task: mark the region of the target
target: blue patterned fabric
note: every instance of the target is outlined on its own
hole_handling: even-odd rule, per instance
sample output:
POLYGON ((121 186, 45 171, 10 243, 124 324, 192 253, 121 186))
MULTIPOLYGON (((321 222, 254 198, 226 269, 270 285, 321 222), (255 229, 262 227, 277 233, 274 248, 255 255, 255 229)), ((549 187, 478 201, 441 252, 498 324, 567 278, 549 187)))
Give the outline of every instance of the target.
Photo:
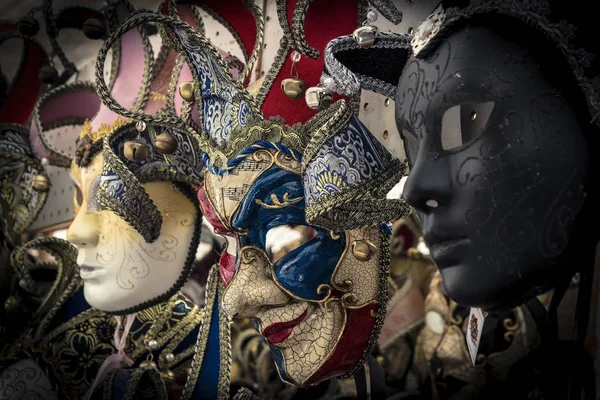
POLYGON ((372 181, 392 160, 392 155, 381 145, 358 119, 353 117, 347 127, 331 139, 323 144, 316 156, 308 163, 304 177, 304 183, 307 208, 314 203, 339 192, 345 191, 351 186, 355 186, 372 181))
POLYGON ((221 57, 215 57, 214 50, 189 38, 185 33, 175 30, 186 53, 192 60, 192 66, 197 74, 201 85, 200 91, 203 104, 203 129, 217 145, 221 146, 228 142, 232 132, 246 126, 250 112, 250 107, 237 88, 232 84, 233 78, 225 66, 217 61, 221 57))

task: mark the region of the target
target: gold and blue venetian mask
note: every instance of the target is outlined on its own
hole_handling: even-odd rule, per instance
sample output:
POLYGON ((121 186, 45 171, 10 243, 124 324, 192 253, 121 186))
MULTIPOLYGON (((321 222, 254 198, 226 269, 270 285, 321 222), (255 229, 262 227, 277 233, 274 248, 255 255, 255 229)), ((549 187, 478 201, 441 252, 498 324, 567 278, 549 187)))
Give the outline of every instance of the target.
MULTIPOLYGON (((190 101, 190 115, 196 107, 201 119, 201 127, 194 127, 185 116, 178 120, 163 121, 156 119, 153 124, 169 132, 195 130, 200 155, 204 162, 204 180, 198 192, 200 208, 217 233, 226 237, 228 244, 220 262, 220 275, 226 288, 222 304, 230 315, 253 318, 256 327, 269 343, 281 378, 286 382, 300 386, 310 386, 335 376, 350 375, 360 367, 376 341, 385 314, 387 275, 389 271, 388 226, 385 222, 404 217, 409 210, 403 200, 385 200, 385 194, 398 182, 405 169, 369 132, 343 100, 317 115, 303 126, 289 127, 277 120, 265 121, 249 92, 231 75, 222 58, 209 41, 175 19, 154 17, 184 56, 194 76, 194 99, 190 101), (308 236, 276 258, 269 249, 271 238, 281 232, 282 227, 301 228, 308 236)), ((149 17, 138 13, 127 21, 131 25, 149 17)))

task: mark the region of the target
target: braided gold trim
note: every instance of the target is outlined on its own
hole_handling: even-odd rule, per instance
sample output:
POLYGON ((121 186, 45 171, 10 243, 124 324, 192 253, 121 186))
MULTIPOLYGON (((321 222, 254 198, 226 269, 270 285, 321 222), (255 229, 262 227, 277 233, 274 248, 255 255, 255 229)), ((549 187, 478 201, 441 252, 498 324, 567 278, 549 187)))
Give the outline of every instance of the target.
POLYGON ((367 182, 357 183, 347 187, 344 191, 331 194, 324 199, 315 202, 306 208, 306 220, 310 223, 337 232, 383 222, 387 222, 402 218, 408 215, 412 209, 404 200, 392 199, 382 199, 397 183, 403 177, 405 165, 395 158, 388 166, 373 179, 367 182), (352 218, 352 212, 356 212, 357 216, 352 218))
POLYGON ((158 209, 143 186, 140 182, 111 149, 109 138, 105 136, 103 154, 104 161, 103 174, 109 169, 114 171, 118 178, 127 186, 127 190, 130 196, 137 198, 140 202, 145 215, 139 215, 140 210, 129 208, 127 202, 121 202, 110 196, 107 193, 111 181, 105 180, 100 183, 99 189, 96 194, 97 201, 104 206, 108 210, 112 211, 134 228, 143 237, 146 242, 151 243, 159 237, 162 223, 162 217, 158 209))
MULTIPOLYGON (((257 106, 261 108, 273 84, 285 62, 290 49, 289 40, 284 34, 280 42, 280 45, 275 58, 268 71, 256 97, 257 106)), ((285 7, 285 2, 278 2, 277 4, 278 10, 280 6, 285 7)))
POLYGON ((231 319, 228 314, 224 312, 221 306, 223 303, 223 297, 224 289, 220 279, 217 279, 218 285, 218 304, 215 306, 219 307, 219 335, 220 357, 220 365, 218 387, 218 400, 225 400, 229 399, 229 395, 231 376, 232 353, 231 340, 231 334, 230 327, 232 323, 231 319))
POLYGON ((31 327, 35 327, 35 331, 33 339, 39 339, 45 330, 58 311, 76 289, 80 287, 81 282, 77 272, 77 263, 76 265, 77 252, 76 248, 70 243, 64 240, 52 237, 42 237, 29 242, 24 245, 19 247, 12 252, 10 261, 13 268, 17 270, 21 278, 25 280, 26 284, 30 290, 34 288, 34 284, 28 269, 25 259, 28 250, 35 248, 39 248, 53 256, 56 261, 55 268, 57 272, 56 278, 51 288, 42 301, 38 309, 34 312, 30 324, 31 327))

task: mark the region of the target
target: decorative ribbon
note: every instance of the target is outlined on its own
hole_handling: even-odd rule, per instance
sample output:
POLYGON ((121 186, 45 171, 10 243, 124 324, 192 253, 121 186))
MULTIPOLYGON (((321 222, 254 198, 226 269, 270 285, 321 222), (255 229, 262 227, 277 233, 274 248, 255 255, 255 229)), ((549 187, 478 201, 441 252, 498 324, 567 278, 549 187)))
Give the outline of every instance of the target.
POLYGON ((122 316, 115 316, 117 324, 114 334, 114 344, 117 350, 117 353, 111 355, 106 358, 100 368, 93 383, 85 396, 84 400, 89 400, 98 384, 102 382, 109 373, 119 368, 124 364, 131 366, 135 362, 126 354, 125 350, 126 340, 132 325, 135 319, 136 313, 127 315, 125 326, 121 335, 120 330, 122 323, 122 316))

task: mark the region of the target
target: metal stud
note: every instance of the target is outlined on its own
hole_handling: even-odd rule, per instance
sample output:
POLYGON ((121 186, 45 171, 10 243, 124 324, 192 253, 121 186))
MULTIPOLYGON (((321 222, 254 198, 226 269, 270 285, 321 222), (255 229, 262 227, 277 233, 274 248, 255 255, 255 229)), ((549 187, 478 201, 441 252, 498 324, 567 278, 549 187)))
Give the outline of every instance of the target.
POLYGON ((371 259, 375 253, 375 246, 368 242, 364 240, 357 240, 352 243, 352 252, 354 256, 357 260, 365 262, 371 259))
POLYGON ((136 122, 136 130, 139 132, 144 132, 147 126, 146 122, 140 120, 136 122))
POLYGON ((164 154, 170 154, 174 152, 177 148, 177 141, 173 135, 164 131, 163 133, 159 134, 156 139, 154 143, 156 149, 159 153, 164 154))

